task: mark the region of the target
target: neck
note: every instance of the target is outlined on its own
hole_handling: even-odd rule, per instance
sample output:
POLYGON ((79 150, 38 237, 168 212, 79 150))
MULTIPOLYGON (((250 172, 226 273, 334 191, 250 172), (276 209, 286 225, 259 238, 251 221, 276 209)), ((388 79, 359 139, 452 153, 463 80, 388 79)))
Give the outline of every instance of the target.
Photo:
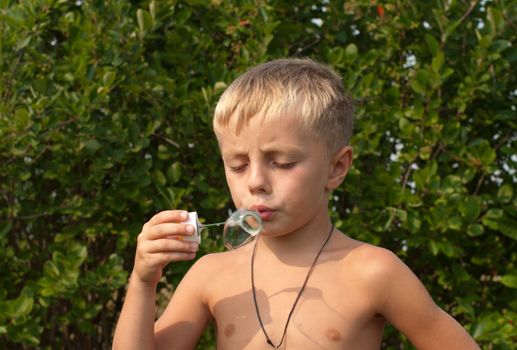
POLYGON ((259 244, 261 247, 262 254, 269 254, 273 255, 278 259, 287 264, 292 265, 299 265, 303 266, 307 264, 307 258, 312 257, 318 252, 324 242, 327 238, 332 225, 329 214, 325 207, 325 211, 317 215, 311 220, 301 227, 293 231, 277 237, 265 236, 261 236, 259 244))

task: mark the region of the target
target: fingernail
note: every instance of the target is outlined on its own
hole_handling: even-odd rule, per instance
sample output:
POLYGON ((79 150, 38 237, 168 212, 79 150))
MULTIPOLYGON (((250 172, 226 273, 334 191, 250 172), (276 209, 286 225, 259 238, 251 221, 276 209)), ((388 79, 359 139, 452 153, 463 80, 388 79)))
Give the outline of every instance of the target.
POLYGON ((197 243, 191 243, 191 248, 194 252, 198 250, 199 247, 197 243))
POLYGON ((186 227, 186 231, 189 233, 193 233, 194 231, 194 227, 191 225, 187 225, 186 227))
POLYGON ((183 210, 180 214, 181 219, 186 220, 188 217, 188 213, 184 211, 183 210))

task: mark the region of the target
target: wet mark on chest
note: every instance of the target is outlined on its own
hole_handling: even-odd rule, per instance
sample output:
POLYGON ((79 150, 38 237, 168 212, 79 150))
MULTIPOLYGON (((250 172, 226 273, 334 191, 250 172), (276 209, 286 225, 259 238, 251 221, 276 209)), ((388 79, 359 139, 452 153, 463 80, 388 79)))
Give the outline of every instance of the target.
POLYGON ((227 337, 231 337, 235 332, 235 325, 232 323, 228 323, 230 324, 227 324, 224 330, 224 335, 227 337))
POLYGON ((328 328, 325 333, 326 338, 333 342, 339 342, 342 338, 342 337, 341 333, 337 330, 332 328, 328 328))

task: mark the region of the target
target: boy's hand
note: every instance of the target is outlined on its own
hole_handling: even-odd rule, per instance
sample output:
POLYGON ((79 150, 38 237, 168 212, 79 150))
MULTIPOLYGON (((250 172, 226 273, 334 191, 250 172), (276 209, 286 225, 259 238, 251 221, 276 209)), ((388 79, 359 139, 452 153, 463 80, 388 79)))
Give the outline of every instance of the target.
POLYGON ((170 261, 181 261, 193 259, 198 248, 198 244, 181 240, 185 236, 194 234, 194 227, 180 222, 186 221, 188 217, 187 211, 173 210, 169 210, 160 212, 154 216, 143 226, 142 231, 138 236, 137 247, 133 272, 134 277, 140 282, 155 288, 161 278, 163 269, 170 261))

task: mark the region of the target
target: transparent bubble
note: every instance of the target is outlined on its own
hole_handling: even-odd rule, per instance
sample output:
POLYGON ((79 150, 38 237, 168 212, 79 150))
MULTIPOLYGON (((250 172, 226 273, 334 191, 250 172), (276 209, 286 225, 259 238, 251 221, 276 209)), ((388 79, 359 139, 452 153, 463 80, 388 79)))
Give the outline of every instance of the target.
POLYGON ((239 209, 231 214, 227 221, 214 223, 202 224, 197 220, 197 213, 195 213, 195 224, 198 232, 210 228, 224 225, 223 235, 224 245, 229 249, 234 249, 244 245, 253 239, 253 237, 260 233, 262 229, 262 220, 258 212, 243 209, 239 209))
POLYGON ((242 246, 251 241, 262 229, 262 221, 260 215, 254 211, 240 209, 234 212, 225 222, 223 236, 225 246, 229 249, 234 249, 242 246))

